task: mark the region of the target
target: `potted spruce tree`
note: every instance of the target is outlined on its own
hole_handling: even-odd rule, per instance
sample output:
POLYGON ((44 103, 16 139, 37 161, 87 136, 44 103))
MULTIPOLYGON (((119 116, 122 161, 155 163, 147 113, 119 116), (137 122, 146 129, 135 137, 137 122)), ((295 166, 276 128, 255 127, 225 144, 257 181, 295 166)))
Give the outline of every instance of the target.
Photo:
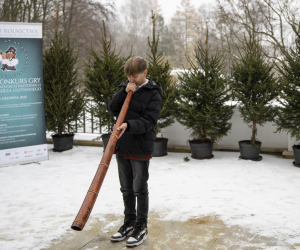
POLYGON ((59 151, 59 152, 70 149, 73 147, 74 132, 78 126, 80 126, 82 119, 82 112, 85 106, 85 102, 84 93, 80 89, 78 77, 78 69, 76 68, 77 56, 73 56, 73 49, 70 45, 69 41, 65 44, 63 44, 61 33, 58 35, 56 30, 55 37, 51 42, 50 47, 43 55, 43 72, 44 86, 45 104, 46 126, 47 130, 54 133, 52 136, 54 147, 53 151, 59 151))
MULTIPOLYGON (((275 121, 277 128, 276 132, 287 131, 290 133, 291 137, 295 137, 297 141, 300 140, 300 31, 300 26, 297 27, 293 26, 293 29, 296 37, 295 42, 295 49, 290 48, 290 51, 283 51, 284 59, 281 65, 277 66, 279 73, 280 71, 281 77, 279 78, 280 84, 280 90, 278 102, 282 105, 278 107, 278 115, 275 121)), ((297 167, 300 167, 300 144, 296 145, 293 145, 294 159, 296 160, 292 163, 297 167)))
POLYGON ((85 74, 85 78, 84 82, 87 95, 91 98, 94 103, 94 105, 89 106, 89 111, 98 117, 98 122, 95 123, 96 126, 103 126, 106 131, 102 136, 104 151, 110 136, 111 127, 114 121, 114 117, 109 114, 106 108, 106 103, 116 92, 120 83, 126 80, 126 76, 124 73, 124 65, 131 55, 126 58, 120 56, 121 49, 117 54, 116 49, 116 45, 112 46, 111 36, 108 40, 106 32, 105 22, 103 20, 103 26, 101 29, 101 36, 102 34, 101 43, 102 47, 98 52, 91 46, 89 59, 85 64, 84 72, 85 74))
POLYGON ((153 39, 151 43, 148 36, 148 44, 151 50, 151 54, 147 54, 148 58, 148 76, 155 82, 161 84, 163 90, 162 105, 161 110, 155 130, 156 138, 154 144, 154 150, 152 156, 156 157, 161 156, 167 155, 167 146, 168 138, 158 137, 157 138, 157 134, 162 132, 162 128, 163 129, 171 125, 175 120, 173 113, 175 95, 173 93, 174 88, 172 82, 172 77, 170 74, 171 68, 169 63, 164 61, 163 52, 158 53, 158 47, 159 35, 156 39, 155 27, 155 23, 156 19, 154 14, 152 15, 153 29, 153 39))
POLYGON ((213 144, 227 134, 232 125, 229 121, 233 114, 234 106, 229 106, 224 103, 231 100, 226 88, 228 82, 225 77, 225 68, 224 55, 218 52, 212 53, 207 43, 208 33, 207 31, 205 49, 198 43, 195 48, 196 53, 194 54, 197 64, 193 63, 192 59, 186 57, 190 65, 190 70, 178 75, 179 82, 176 88, 176 105, 175 112, 177 121, 192 131, 191 135, 193 139, 189 141, 193 158, 198 159, 208 159, 213 158, 212 150, 213 144))
POLYGON ((250 34, 249 38, 244 37, 243 50, 243 54, 239 48, 239 57, 233 61, 232 74, 233 78, 232 85, 232 89, 237 100, 239 102, 238 109, 244 122, 251 128, 251 139, 239 141, 240 155, 240 159, 260 160, 263 158, 259 154, 262 142, 256 140, 257 130, 257 125, 263 126, 267 121, 273 121, 276 111, 272 104, 278 95, 278 81, 274 75, 274 63, 269 62, 263 51, 263 48, 255 38, 254 34, 250 34))

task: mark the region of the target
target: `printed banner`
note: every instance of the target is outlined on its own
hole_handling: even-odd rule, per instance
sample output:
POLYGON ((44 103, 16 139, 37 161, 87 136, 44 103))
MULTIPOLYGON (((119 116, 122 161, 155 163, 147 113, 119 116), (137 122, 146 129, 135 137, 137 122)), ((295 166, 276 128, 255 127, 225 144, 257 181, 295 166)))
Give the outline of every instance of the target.
POLYGON ((0 165, 26 160, 26 152, 23 156, 23 151, 25 152, 39 149, 44 151, 42 155, 40 151, 35 152, 29 157, 36 158, 33 160, 28 158, 28 162, 40 160, 37 158, 48 159, 46 140, 45 115, 44 104, 43 77, 42 46, 42 24, 14 23, 0 23, 0 119, 0 165), (19 152, 14 155, 10 152, 19 152))

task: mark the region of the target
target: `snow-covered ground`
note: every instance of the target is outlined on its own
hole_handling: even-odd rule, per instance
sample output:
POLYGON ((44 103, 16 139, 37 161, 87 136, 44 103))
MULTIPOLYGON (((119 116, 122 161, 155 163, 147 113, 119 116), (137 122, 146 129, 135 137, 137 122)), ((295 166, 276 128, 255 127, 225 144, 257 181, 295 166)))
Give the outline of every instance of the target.
MULTIPOLYGON (((269 155, 263 155, 263 160, 258 162, 239 160, 239 153, 229 152, 214 152, 215 158, 210 160, 199 160, 191 159, 189 153, 170 153, 166 156, 152 159, 150 165, 149 191, 150 195, 150 212, 158 213, 166 220, 178 220, 183 221, 195 216, 200 217, 211 215, 217 215, 228 225, 238 225, 249 228, 253 232, 261 235, 275 237, 288 243, 300 243, 300 169, 292 165, 293 159, 284 159, 269 155), (190 162, 184 162, 183 157, 190 157, 190 162)), ((75 146, 72 150, 61 153, 52 152, 52 145, 48 145, 50 160, 39 164, 16 165, 0 169, 0 212, 1 216, 0 231, 0 248, 5 250, 28 249, 40 249, 48 245, 52 239, 64 235, 71 225, 80 207, 95 173, 103 153, 103 148, 75 146)), ((114 214, 121 215, 123 211, 122 197, 120 193, 116 161, 113 157, 91 217, 100 217, 104 214, 114 214)))

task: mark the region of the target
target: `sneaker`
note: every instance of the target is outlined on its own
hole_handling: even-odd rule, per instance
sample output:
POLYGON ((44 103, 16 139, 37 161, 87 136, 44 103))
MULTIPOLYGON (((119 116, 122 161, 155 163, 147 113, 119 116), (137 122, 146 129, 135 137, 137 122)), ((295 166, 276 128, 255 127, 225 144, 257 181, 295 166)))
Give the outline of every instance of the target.
POLYGON ((133 247, 137 246, 141 244, 148 238, 148 234, 147 227, 146 223, 142 223, 136 222, 136 224, 133 232, 130 238, 127 240, 126 245, 128 247, 133 247))
POLYGON ((133 221, 125 221, 123 225, 120 228, 117 233, 116 233, 112 236, 111 237, 111 242, 118 242, 124 240, 126 237, 131 235, 134 229, 135 221, 136 220, 131 220, 133 221))

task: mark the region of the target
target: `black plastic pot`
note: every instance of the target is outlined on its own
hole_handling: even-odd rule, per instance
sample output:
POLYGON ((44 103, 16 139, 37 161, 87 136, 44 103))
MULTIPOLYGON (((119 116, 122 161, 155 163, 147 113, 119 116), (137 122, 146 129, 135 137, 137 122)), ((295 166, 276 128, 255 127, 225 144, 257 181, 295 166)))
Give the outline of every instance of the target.
POLYGON ((189 142, 192 154, 191 157, 195 159, 209 159, 213 158, 212 151, 212 143, 210 142, 204 142, 200 140, 190 140, 189 142))
POLYGON ((103 152, 104 152, 110 138, 111 133, 107 134, 102 134, 103 148, 103 152))
POLYGON ((54 134, 56 135, 52 135, 52 138, 54 146, 53 151, 60 152, 71 149, 73 148, 73 144, 74 134, 64 134, 60 136, 57 135, 59 134, 54 134))
POLYGON ((239 141, 240 154, 240 158, 242 159, 251 160, 259 160, 260 158, 260 154, 259 156, 261 145, 262 144, 260 141, 256 141, 255 143, 258 147, 259 148, 254 147, 251 143, 251 140, 242 140, 244 141, 239 141))
POLYGON ((156 138, 154 142, 154 150, 152 156, 154 157, 158 157, 167 155, 167 147, 168 139, 166 138, 156 138))
POLYGON ((293 148, 295 163, 298 165, 300 165, 300 145, 293 145, 292 149, 293 148))

